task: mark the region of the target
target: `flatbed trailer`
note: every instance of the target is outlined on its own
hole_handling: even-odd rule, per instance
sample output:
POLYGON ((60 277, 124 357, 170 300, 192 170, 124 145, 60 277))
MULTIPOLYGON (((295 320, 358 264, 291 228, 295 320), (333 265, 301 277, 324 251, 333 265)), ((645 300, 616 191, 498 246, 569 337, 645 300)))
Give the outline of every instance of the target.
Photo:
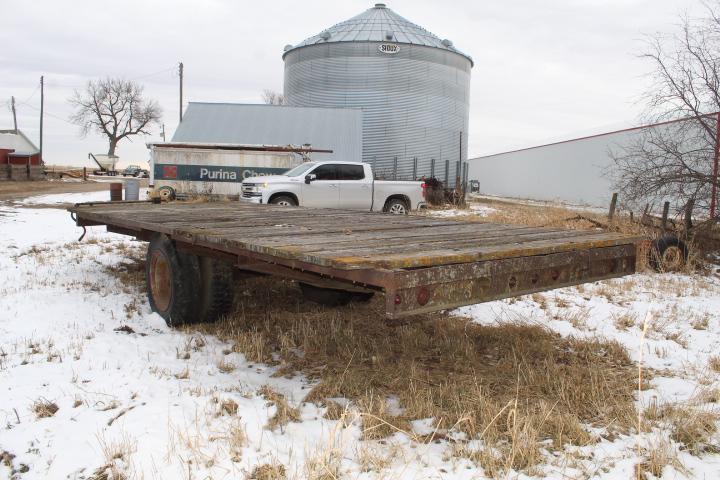
MULTIPOLYGON (((174 315, 186 322, 195 304, 207 302, 196 296, 222 297, 217 288, 227 289, 227 275, 213 275, 208 269, 217 270, 222 265, 260 274, 276 275, 298 281, 306 293, 331 292, 365 298, 378 291, 385 294, 385 316, 393 319, 627 275, 635 272, 637 238, 619 234, 594 231, 562 230, 500 224, 467 222, 419 215, 397 215, 341 210, 298 208, 230 202, 190 203, 107 202, 79 204, 69 208, 78 227, 106 225, 108 231, 132 236, 150 242, 146 269, 151 305, 170 322, 167 303, 178 302, 174 315), (203 269, 202 262, 215 262, 203 269)), ((211 307, 213 316, 221 315, 224 305, 211 307)))

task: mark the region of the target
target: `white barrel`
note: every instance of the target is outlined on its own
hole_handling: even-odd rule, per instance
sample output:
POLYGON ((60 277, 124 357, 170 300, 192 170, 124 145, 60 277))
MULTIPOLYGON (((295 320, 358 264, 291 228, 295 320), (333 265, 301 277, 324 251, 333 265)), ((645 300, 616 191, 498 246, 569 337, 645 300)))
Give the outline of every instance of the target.
POLYGON ((129 179, 125 181, 125 201, 135 201, 139 200, 140 181, 136 179, 129 179))

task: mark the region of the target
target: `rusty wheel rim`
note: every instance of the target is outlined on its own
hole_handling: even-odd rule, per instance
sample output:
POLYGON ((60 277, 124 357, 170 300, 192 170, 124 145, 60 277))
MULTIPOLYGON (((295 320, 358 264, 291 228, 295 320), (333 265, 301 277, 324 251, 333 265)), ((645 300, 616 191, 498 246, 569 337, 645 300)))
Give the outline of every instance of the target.
POLYGON ((157 250, 152 253, 150 269, 150 286, 151 292, 156 308, 160 311, 167 311, 169 307, 172 294, 172 283, 171 268, 168 260, 166 256, 163 252, 157 250))
POLYGON ((676 246, 670 246, 663 252, 662 257, 662 264, 664 269, 668 271, 674 271, 678 270, 682 267, 683 261, 683 254, 680 248, 676 246))

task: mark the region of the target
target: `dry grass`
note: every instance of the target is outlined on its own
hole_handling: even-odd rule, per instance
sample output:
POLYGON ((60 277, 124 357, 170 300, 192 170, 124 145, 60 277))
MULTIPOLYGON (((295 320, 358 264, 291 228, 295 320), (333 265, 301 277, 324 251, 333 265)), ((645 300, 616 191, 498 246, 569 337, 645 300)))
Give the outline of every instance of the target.
POLYGON ((638 320, 636 315, 630 312, 625 312, 623 313, 611 314, 612 319, 615 326, 618 330, 626 330, 633 327, 637 324, 638 320))
POLYGON ((298 408, 290 406, 285 397, 274 390, 268 385, 264 385, 258 390, 258 394, 264 397, 276 410, 273 416, 269 419, 268 426, 269 430, 274 430, 279 427, 281 428, 291 422, 300 422, 300 412, 298 408))
POLYGON ((717 444, 715 437, 718 431, 717 423, 720 417, 717 413, 685 404, 668 404, 664 405, 652 405, 644 413, 645 418, 654 425, 669 429, 671 439, 681 444, 683 449, 695 455, 708 452, 717 453, 720 449, 717 444))
POLYGON ((283 465, 273 463, 275 464, 264 464, 255 467, 247 477, 248 480, 282 480, 286 479, 286 471, 283 465))
MULTIPOLYGON (((259 279, 246 282, 247 295, 238 295, 237 313, 213 326, 204 326, 234 345, 233 349, 244 354, 251 361, 278 365, 280 374, 291 375, 299 371, 317 383, 304 400, 328 405, 327 416, 342 416, 340 409, 326 399, 347 398, 360 413, 365 438, 379 438, 401 430, 412 436, 408 421, 431 418, 437 431, 434 438, 444 438, 449 431, 460 431, 495 448, 500 460, 477 458, 485 467, 527 469, 541 460, 540 445, 548 442, 558 449, 567 443, 584 445, 595 440, 582 425, 589 424, 605 427, 608 435, 631 428, 634 417, 633 397, 634 370, 625 350, 618 343, 564 338, 541 327, 511 324, 481 326, 468 321, 436 314, 424 317, 426 321, 399 327, 386 326, 373 304, 336 309, 321 308, 301 300, 293 285, 270 279, 259 279), (400 409, 390 409, 387 400, 396 399, 400 409)), ((279 408, 268 426, 274 428, 299 417, 276 392, 264 387, 260 393, 279 408)))
POLYGON ((646 480, 648 473, 657 478, 662 478, 664 468, 670 466, 681 472, 686 472, 685 468, 678 458, 678 451, 670 441, 663 439, 654 442, 641 450, 641 456, 642 460, 636 467, 636 480, 646 480))
POLYGON ((714 372, 719 373, 720 373, 720 356, 713 356, 709 358, 708 363, 709 368, 714 372))
POLYGON ((47 418, 51 417, 55 415, 59 409, 58 405, 43 398, 40 398, 32 403, 31 409, 38 419, 43 418, 47 418))
POLYGON ((231 373, 237 368, 235 364, 224 359, 222 359, 218 362, 217 366, 219 370, 224 373, 231 373))

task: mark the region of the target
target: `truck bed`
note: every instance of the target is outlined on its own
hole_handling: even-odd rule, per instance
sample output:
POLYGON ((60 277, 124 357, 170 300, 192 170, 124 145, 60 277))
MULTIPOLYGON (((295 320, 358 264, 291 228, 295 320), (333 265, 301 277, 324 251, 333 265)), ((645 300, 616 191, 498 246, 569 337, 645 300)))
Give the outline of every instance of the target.
POLYGON ((635 271, 636 238, 619 234, 594 231, 561 230, 488 223, 473 223, 422 216, 405 216, 342 210, 295 208, 232 202, 159 204, 115 202, 111 203, 79 204, 71 208, 79 226, 107 225, 108 230, 147 240, 157 233, 167 234, 180 248, 202 255, 221 256, 243 269, 283 276, 305 282, 342 289, 362 288, 386 292, 386 316, 395 318, 631 274, 635 271))

